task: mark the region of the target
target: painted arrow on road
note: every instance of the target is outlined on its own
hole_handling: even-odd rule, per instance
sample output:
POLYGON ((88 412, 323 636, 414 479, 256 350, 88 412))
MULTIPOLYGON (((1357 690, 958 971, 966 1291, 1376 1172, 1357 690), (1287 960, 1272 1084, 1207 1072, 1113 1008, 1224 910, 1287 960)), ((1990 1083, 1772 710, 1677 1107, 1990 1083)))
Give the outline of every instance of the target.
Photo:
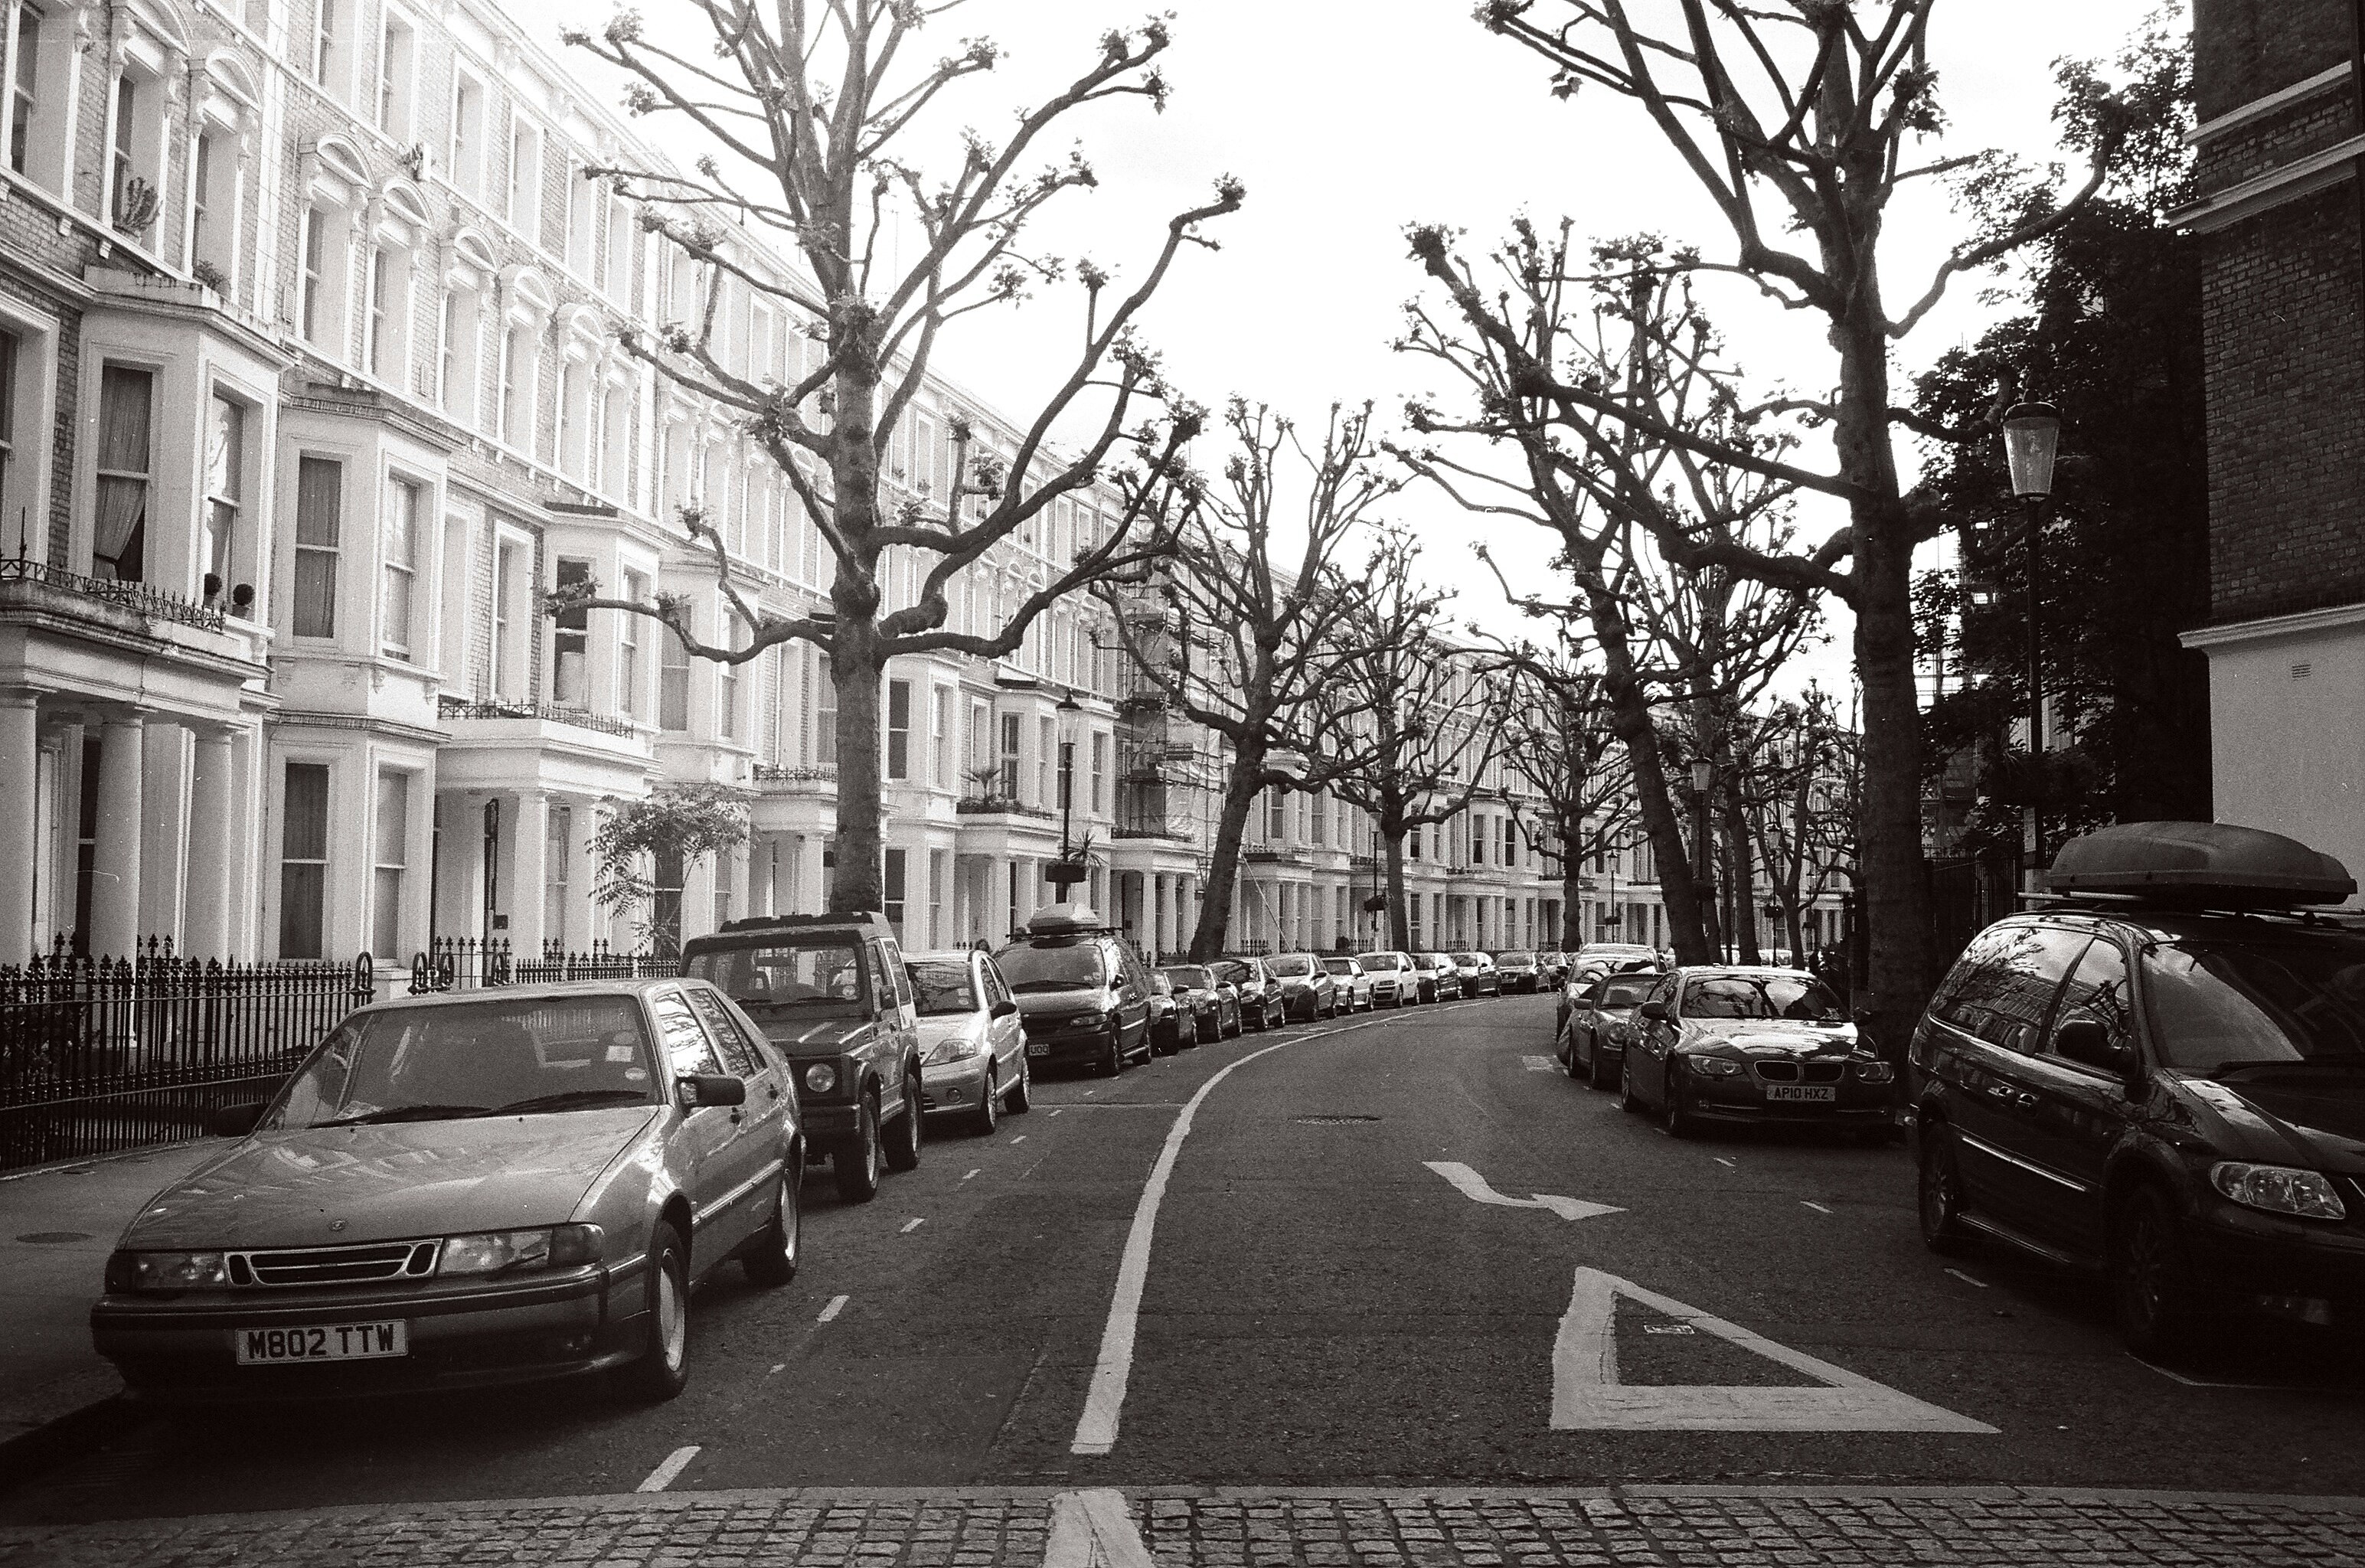
POLYGON ((1425 1165, 1476 1203, 1499 1206, 1550 1210, 1569 1222, 1623 1212, 1620 1207, 1564 1196, 1538 1193, 1527 1198, 1515 1198, 1497 1192, 1470 1166, 1460 1162, 1425 1161, 1425 1165))

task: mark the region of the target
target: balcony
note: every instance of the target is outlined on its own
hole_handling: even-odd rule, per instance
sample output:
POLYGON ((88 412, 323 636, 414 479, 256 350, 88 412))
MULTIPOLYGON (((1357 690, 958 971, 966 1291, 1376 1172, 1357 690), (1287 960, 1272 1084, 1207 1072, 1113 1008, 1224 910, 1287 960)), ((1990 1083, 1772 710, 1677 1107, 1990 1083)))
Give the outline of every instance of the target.
POLYGON ((1244 848, 1241 857, 1244 863, 1299 867, 1311 866, 1311 854, 1306 848, 1284 846, 1260 846, 1244 848))
POLYGON ((835 762, 802 766, 756 765, 753 777, 758 793, 765 796, 835 795, 837 770, 835 762))
POLYGON ((1022 817, 1043 821, 1056 820, 1056 813, 1050 809, 1024 805, 1013 795, 999 792, 977 791, 963 796, 956 803, 956 811, 961 815, 1000 815, 1022 817))
POLYGON ((102 606, 147 621, 163 621, 217 633, 227 629, 224 610, 194 602, 143 582, 95 577, 66 570, 51 563, 18 558, 0 559, 0 609, 42 610, 88 619, 88 611, 102 606))
POLYGON ((627 739, 637 738, 639 729, 630 722, 584 709, 523 700, 475 700, 444 694, 438 700, 439 717, 444 721, 530 721, 562 724, 627 739))
POLYGON ((1119 840, 1137 839, 1160 839, 1177 841, 1191 841, 1195 835, 1193 823, 1186 817, 1172 817, 1152 812, 1134 812, 1120 820, 1114 831, 1113 837, 1119 840))

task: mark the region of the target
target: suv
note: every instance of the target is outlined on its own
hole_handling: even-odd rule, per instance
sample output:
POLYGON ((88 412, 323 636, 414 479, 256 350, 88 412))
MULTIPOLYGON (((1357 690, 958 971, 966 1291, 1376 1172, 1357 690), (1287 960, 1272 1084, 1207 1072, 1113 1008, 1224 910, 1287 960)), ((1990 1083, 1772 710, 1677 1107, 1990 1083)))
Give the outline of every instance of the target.
POLYGON ((847 1202, 869 1202, 879 1192, 882 1167, 907 1171, 920 1164, 925 1102, 915 1002, 899 946, 888 920, 876 912, 803 915, 769 915, 736 920, 684 945, 684 973, 711 981, 733 999, 790 1061, 812 1153, 831 1157, 837 1192, 847 1202))
POLYGON ((1027 935, 993 955, 1020 1009, 1030 1061, 1046 1066, 1080 1065, 1114 1078, 1137 1053, 1144 1062, 1152 1058, 1151 980, 1132 948, 1086 904, 1067 902, 1041 908, 1028 920, 1027 935))
POLYGON ((1933 995, 1908 1052, 1922 1232, 1932 1249, 1951 1254, 1979 1235, 2103 1273, 2123 1338, 2138 1355, 2174 1357, 2233 1337, 2223 1325, 2237 1315, 2266 1315, 2358 1334, 2365 1320, 2365 935, 2303 910, 2348 898, 2355 884, 2341 864, 2281 835, 2214 823, 2154 823, 2104 828, 2064 846, 2048 876, 2055 896, 1977 935, 1933 995))

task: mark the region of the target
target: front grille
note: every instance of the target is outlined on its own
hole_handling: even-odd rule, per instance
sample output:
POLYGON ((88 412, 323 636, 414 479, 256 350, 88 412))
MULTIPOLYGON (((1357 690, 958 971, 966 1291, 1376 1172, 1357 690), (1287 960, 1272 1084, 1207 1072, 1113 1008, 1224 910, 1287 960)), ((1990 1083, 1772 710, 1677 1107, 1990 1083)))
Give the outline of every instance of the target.
POLYGON ((1799 1080, 1799 1065, 1793 1061, 1759 1061, 1753 1064, 1755 1074, 1762 1081, 1771 1082, 1794 1082, 1799 1080))
POLYGON ((1758 1060, 1753 1063, 1753 1070, 1760 1081, 1789 1083, 1801 1081, 1824 1084, 1840 1082, 1844 1073, 1844 1063, 1834 1061, 1758 1060))
POLYGON ((276 1287, 352 1284, 430 1277, 434 1271, 441 1243, 433 1239, 304 1249, 282 1249, 230 1253, 228 1265, 232 1284, 276 1287))
POLYGON ((1810 1061, 1803 1064, 1804 1081, 1814 1083, 1836 1083, 1842 1080, 1845 1064, 1835 1061, 1810 1061))

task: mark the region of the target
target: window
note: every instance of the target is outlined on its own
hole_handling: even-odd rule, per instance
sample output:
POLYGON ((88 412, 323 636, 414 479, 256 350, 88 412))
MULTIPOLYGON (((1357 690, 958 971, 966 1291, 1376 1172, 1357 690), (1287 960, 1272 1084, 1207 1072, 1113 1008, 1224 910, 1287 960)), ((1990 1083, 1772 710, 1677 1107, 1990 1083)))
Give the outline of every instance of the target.
POLYGON ((519 543, 504 542, 496 547, 491 600, 491 690, 496 697, 511 698, 524 695, 526 666, 516 597, 523 568, 524 548, 519 543))
POLYGON ((403 881, 407 860, 409 777, 401 772, 381 771, 377 776, 372 917, 370 950, 376 955, 398 955, 403 951, 401 920, 403 881))
POLYGON ((280 893, 279 957, 297 958, 320 958, 325 953, 324 924, 329 803, 329 768, 325 764, 287 763, 284 778, 283 841, 280 893))
MULTIPOLYGON (((2134 1027, 2130 976, 2125 957, 2115 942, 2107 937, 2098 937, 2080 958, 2064 991, 2048 1035, 2057 1037, 2063 1022, 2074 1016, 2102 1023, 2112 1044, 2132 1046, 2134 1027)), ((2058 1053, 2048 1038, 2048 1054, 2058 1053)))
POLYGON ((942 850, 929 851, 927 945, 932 948, 943 946, 947 940, 945 917, 944 896, 950 879, 949 852, 942 850))
POLYGON ((825 767, 834 767, 837 760, 837 700, 835 682, 827 654, 816 650, 813 656, 816 686, 814 753, 817 763, 825 767))
POLYGON ((212 397, 207 439, 207 493, 201 525, 200 554, 205 595, 209 599, 225 591, 235 577, 240 510, 243 490, 245 409, 217 392, 212 397))
POLYGON ((386 655, 408 661, 410 655, 417 535, 422 487, 410 481, 389 477, 386 488, 381 596, 381 647, 386 655))
MULTIPOLYGON (((618 678, 620 708, 628 719, 640 719, 643 692, 641 660, 643 617, 626 612, 620 617, 618 678)), ((646 590, 645 579, 636 573, 626 572, 622 576, 623 597, 636 603, 643 599, 646 590)))
POLYGON ((338 53, 339 24, 339 0, 317 0, 311 54, 311 75, 314 82, 325 87, 334 87, 331 73, 341 67, 342 61, 338 53))
POLYGON ((144 580, 144 528, 148 506, 153 374, 145 369, 109 364, 103 367, 100 392, 100 418, 93 576, 128 581, 144 580))
POLYGON ((28 0, 20 0, 9 56, 9 166, 16 174, 27 174, 33 121, 41 101, 39 71, 44 13, 28 0))
POLYGON ((447 162, 453 184, 471 197, 481 196, 485 105, 485 89, 477 80, 464 72, 455 74, 447 147, 447 162))
POLYGON ((316 346, 322 346, 322 335, 328 325, 324 297, 327 282, 328 214, 317 207, 307 207, 302 218, 302 251, 298 287, 299 300, 298 325, 302 337, 316 346))
POLYGON ((1266 817, 1266 837, 1269 843, 1279 844, 1286 839, 1286 793, 1280 786, 1272 786, 1268 790, 1266 817))
POLYGON ((611 498, 627 498, 632 451, 630 433, 630 393, 627 385, 621 382, 610 384, 601 400, 600 410, 598 487, 611 498))
POLYGON ((887 683, 886 777, 891 780, 906 780, 910 775, 911 708, 912 686, 908 680, 891 679, 887 683))
POLYGON ((952 718, 953 689, 939 686, 932 689, 931 742, 935 786, 947 790, 952 788, 954 757, 950 734, 952 718))
POLYGON ((662 633, 658 722, 660 729, 670 733, 686 733, 689 727, 689 654, 678 635, 668 629, 662 633))
POLYGON ((566 942, 572 826, 571 807, 552 805, 546 812, 544 858, 544 941, 564 951, 566 942))
POLYGON ((297 637, 332 638, 335 634, 344 465, 335 460, 304 455, 298 462, 294 568, 293 630, 297 637))
POLYGON ((414 30, 400 14, 389 8, 385 11, 380 45, 375 111, 378 129, 399 143, 411 140, 415 45, 414 30))
POLYGON ((395 275, 398 256, 382 245, 371 249, 364 332, 364 365, 370 374, 383 379, 393 374, 398 363, 396 295, 398 289, 407 293, 407 285, 398 284, 395 275))
POLYGON ((719 661, 716 665, 716 726, 718 737, 725 742, 740 740, 739 706, 739 665, 719 661))
POLYGON ((566 263, 570 272, 588 282, 594 276, 599 220, 602 208, 601 189, 582 176, 582 165, 571 157, 566 161, 565 208, 566 263))
POLYGON ((592 369, 586 361, 566 354, 559 375, 557 416, 560 427, 557 443, 558 465, 566 476, 580 482, 588 482, 592 459, 592 405, 589 383, 592 369))
POLYGON ((477 346, 481 315, 480 297, 474 289, 454 288, 446 290, 440 306, 437 375, 438 399, 444 411, 457 423, 472 426, 476 422, 478 401, 477 346))
POLYGON ((883 913, 895 933, 899 942, 903 939, 907 876, 907 850, 889 846, 883 853, 882 883, 883 913))
MULTIPOLYGON (((553 700, 566 706, 582 706, 588 700, 588 609, 576 608, 555 618, 553 688, 553 700)), ((588 561, 561 558, 555 565, 555 584, 560 593, 581 591, 592 585, 592 567, 588 561)))
POLYGON ((1091 783, 1090 810, 1096 814, 1105 814, 1107 811, 1106 782, 1111 736, 1105 732, 1094 731, 1091 740, 1091 783))
POLYGON ((1000 715, 1000 758, 1001 786, 998 792, 1006 798, 1014 801, 1018 795, 1021 768, 1021 718, 1015 712, 1000 715))
POLYGON ((533 221, 540 204, 540 134, 534 126, 521 118, 513 118, 510 127, 509 176, 505 214, 510 228, 531 236, 533 232, 533 221))
POLYGON ((201 132, 193 150, 189 176, 189 212, 185 251, 191 267, 201 262, 220 267, 221 258, 215 252, 224 224, 214 220, 216 197, 215 182, 219 136, 201 132))
POLYGON ((532 327, 515 324, 504 334, 500 369, 498 435, 509 445, 519 450, 528 450, 532 440, 538 351, 537 335, 532 327))
POLYGON ((139 84, 127 71, 118 76, 116 84, 114 139, 110 166, 111 215, 118 228, 127 232, 131 196, 130 185, 138 171, 134 150, 137 143, 140 104, 139 84))
POLYGON ((633 254, 637 231, 631 210, 622 197, 610 191, 602 204, 604 232, 603 242, 605 260, 603 291, 612 301, 626 302, 631 289, 633 254))
MULTIPOLYGON (((19 476, 15 441, 16 408, 19 364, 24 343, 17 334, 0 328, 0 507, 16 498, 14 487, 19 476)), ((24 555, 25 512, 18 513, 18 555, 24 555)))
POLYGON ((1062 766, 1055 720, 1046 717, 1038 719, 1033 804, 1039 806, 1052 805, 1066 793, 1067 768, 1062 766), (1054 778, 1055 767, 1059 771, 1056 784, 1054 778))
POLYGON ((1931 1004, 1933 1017, 1988 1042, 2017 1052, 2032 1052, 2064 977, 2089 940, 2085 933, 2023 924, 1993 926, 1975 937, 1931 1004))

